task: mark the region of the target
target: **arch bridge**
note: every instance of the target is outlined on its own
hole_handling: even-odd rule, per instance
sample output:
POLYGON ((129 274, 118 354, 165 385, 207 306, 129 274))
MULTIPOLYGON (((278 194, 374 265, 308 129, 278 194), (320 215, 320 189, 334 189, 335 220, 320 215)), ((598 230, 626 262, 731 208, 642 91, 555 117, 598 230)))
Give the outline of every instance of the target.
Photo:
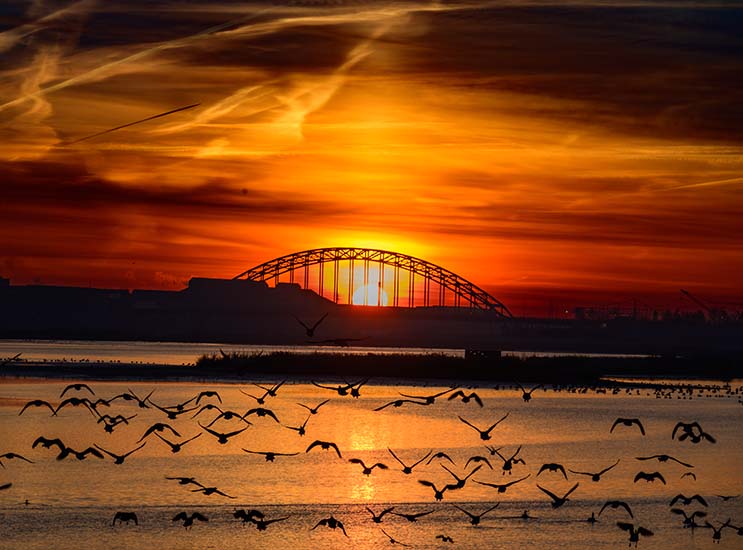
POLYGON ((278 283, 288 281, 293 284, 300 275, 303 289, 317 289, 318 294, 337 303, 360 305, 388 305, 396 307, 439 306, 468 307, 496 312, 501 317, 511 318, 512 314, 506 306, 490 294, 471 282, 448 270, 430 262, 412 256, 384 250, 363 248, 343 248, 337 247, 307 250, 282 256, 256 266, 234 277, 238 279, 278 283))

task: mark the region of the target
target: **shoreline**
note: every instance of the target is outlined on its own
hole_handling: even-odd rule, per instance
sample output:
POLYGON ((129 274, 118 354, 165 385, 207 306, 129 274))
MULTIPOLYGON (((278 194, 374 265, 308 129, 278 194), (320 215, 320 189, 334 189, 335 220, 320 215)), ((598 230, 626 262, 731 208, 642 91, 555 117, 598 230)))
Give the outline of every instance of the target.
POLYGON ((93 361, 78 362, 60 361, 14 361, 0 367, 0 378, 76 379, 100 381, 138 380, 145 381, 235 381, 271 378, 315 379, 322 378, 342 379, 374 378, 430 381, 465 380, 476 382, 505 383, 525 382, 557 385, 578 384, 593 384, 612 385, 606 378, 689 379, 726 382, 735 379, 743 379, 743 363, 736 357, 588 357, 584 356, 476 357, 456 357, 445 355, 306 353, 275 352, 267 354, 227 354, 203 356, 193 365, 167 365, 151 363, 128 363, 93 361))

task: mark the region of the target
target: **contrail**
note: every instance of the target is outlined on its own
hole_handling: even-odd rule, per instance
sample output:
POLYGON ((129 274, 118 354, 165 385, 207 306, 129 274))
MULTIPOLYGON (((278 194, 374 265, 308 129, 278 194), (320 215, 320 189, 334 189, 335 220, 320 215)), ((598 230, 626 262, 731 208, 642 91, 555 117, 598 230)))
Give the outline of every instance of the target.
POLYGON ((64 142, 60 145, 66 146, 78 143, 104 135, 118 130, 166 116, 182 111, 194 108, 200 105, 200 103, 196 103, 190 105, 171 110, 166 112, 147 117, 139 120, 122 125, 102 131, 71 141, 64 142))

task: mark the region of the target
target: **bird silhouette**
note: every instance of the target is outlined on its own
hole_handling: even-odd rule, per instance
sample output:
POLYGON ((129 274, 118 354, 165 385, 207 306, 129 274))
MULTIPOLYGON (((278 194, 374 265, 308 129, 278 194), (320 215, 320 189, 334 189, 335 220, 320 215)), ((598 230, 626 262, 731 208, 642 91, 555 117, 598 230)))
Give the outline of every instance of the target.
POLYGON ((328 450, 332 448, 337 454, 339 458, 342 458, 341 452, 336 444, 332 442, 328 442, 319 440, 316 440, 308 446, 305 452, 308 453, 314 448, 319 446, 323 450, 328 450))
POLYGON ((432 453, 432 451, 430 451, 424 456, 422 458, 411 465, 407 465, 396 455, 392 449, 388 448, 388 451, 391 455, 403 468, 402 472, 407 475, 412 474, 413 469, 427 459, 432 453))
POLYGON ((286 383, 286 379, 282 381, 277 383, 270 387, 267 387, 260 384, 254 383, 252 384, 265 392, 264 397, 277 397, 277 391, 286 383))
POLYGON ((639 526, 636 528, 634 524, 627 523, 623 522, 617 522, 617 526, 621 529, 625 531, 629 532, 629 545, 630 547, 634 541, 635 547, 636 547, 639 541, 639 537, 642 536, 648 537, 653 536, 653 532, 643 527, 639 526))
POLYGON ((291 426, 285 425, 285 427, 289 429, 297 432, 300 437, 305 435, 306 433, 306 427, 311 415, 308 415, 308 416, 303 423, 299 426, 291 426))
POLYGON ((443 534, 439 534, 434 538, 439 539, 440 539, 442 543, 454 543, 454 541, 452 537, 443 534))
POLYGON ((668 506, 674 506, 677 502, 681 502, 684 505, 690 505, 694 501, 696 501, 703 506, 707 507, 708 505, 707 501, 699 494, 695 494, 690 497, 686 497, 685 495, 681 494, 677 494, 671 501, 668 506))
POLYGON ((699 510, 695 511, 688 515, 685 510, 678 508, 671 508, 670 512, 679 515, 683 515, 683 528, 695 529, 701 526, 695 522, 695 518, 703 518, 707 516, 706 512, 699 510))
POLYGON ((166 408, 159 405, 148 399, 148 403, 154 407, 158 410, 166 414, 169 420, 177 420, 180 415, 186 414, 198 409, 199 407, 197 406, 189 408, 184 408, 178 409, 177 407, 173 408, 166 408))
POLYGON ((243 523, 254 522, 255 519, 265 519, 265 514, 259 510, 253 509, 247 511, 243 509, 238 509, 233 513, 233 517, 237 519, 242 519, 243 523))
POLYGON ((695 421, 690 423, 678 422, 675 426, 672 432, 672 439, 676 439, 676 435, 679 429, 682 433, 678 437, 678 441, 684 441, 688 439, 695 444, 699 443, 704 440, 706 440, 713 444, 716 443, 716 439, 710 434, 704 431, 699 423, 695 421))
POLYGON ((472 463, 482 463, 488 466, 488 468, 492 470, 493 468, 488 458, 483 456, 476 455, 470 457, 465 464, 465 469, 472 463))
POLYGON ((712 537, 713 543, 719 543, 721 539, 722 531, 725 528, 730 526, 731 519, 729 519, 724 523, 723 523, 718 527, 713 526, 709 521, 705 521, 704 526, 713 530, 713 535, 712 537))
POLYGON ((230 432, 222 433, 203 425, 199 422, 199 426, 203 429, 208 433, 216 437, 219 444, 226 444, 230 438, 234 437, 247 430, 249 426, 247 426, 241 429, 230 432))
POLYGON ((131 521, 133 521, 135 525, 138 525, 138 519, 136 513, 132 512, 125 512, 117 511, 114 516, 111 525, 114 526, 117 520, 121 523, 127 523, 127 524, 131 521))
POLYGON ((199 488, 191 490, 191 492, 202 492, 204 495, 209 496, 216 494, 228 498, 232 499, 236 499, 237 497, 229 495, 220 490, 216 487, 210 487, 202 486, 199 488))
POLYGON ((522 398, 524 402, 529 402, 532 398, 532 396, 533 392, 540 388, 544 387, 542 386, 544 385, 540 384, 527 391, 524 388, 521 384, 517 383, 515 384, 518 386, 522 393, 522 398))
POLYGON ((383 521, 383 517, 393 511, 395 507, 393 506, 382 510, 378 515, 372 510, 368 507, 364 507, 372 516, 372 521, 379 524, 383 521))
POLYGON ((171 433, 177 437, 181 437, 181 435, 173 428, 169 425, 165 423, 155 423, 148 428, 137 442, 137 443, 141 442, 154 432, 164 433, 165 430, 169 430, 171 433))
POLYGON ((455 465, 455 463, 448 454, 442 451, 441 451, 432 455, 427 462, 426 465, 430 465, 430 464, 434 459, 438 459, 447 460, 453 465, 455 465))
POLYGON ((119 455, 105 449, 96 444, 94 446, 101 451, 114 459, 114 463, 118 465, 123 464, 126 458, 135 452, 141 449, 145 446, 147 442, 144 442, 139 446, 122 455, 119 455))
POLYGON ((347 461, 350 463, 357 464, 361 465, 363 469, 362 473, 367 476, 371 474, 374 468, 378 468, 382 470, 388 469, 388 466, 382 463, 378 462, 368 467, 361 459, 357 458, 352 458, 347 461))
POLYGON ((87 384, 83 383, 76 383, 66 386, 61 392, 59 397, 62 398, 69 391, 80 391, 84 390, 88 391, 91 395, 95 396, 96 395, 94 391, 87 384))
POLYGON ((577 471, 570 469, 567 470, 574 474, 578 475, 582 475, 589 476, 593 482, 599 482, 602 476, 606 473, 611 470, 619 464, 620 460, 618 459, 615 463, 597 472, 589 472, 577 471))
POLYGON ((642 457, 636 457, 635 456, 636 460, 643 461, 655 459, 659 462, 664 463, 670 460, 678 463, 679 464, 688 468, 695 468, 692 465, 681 461, 678 459, 672 456, 664 454, 657 454, 652 456, 642 457))
POLYGON ((454 484, 447 485, 447 489, 452 490, 456 490, 464 488, 466 481, 481 469, 482 465, 478 466, 469 472, 464 478, 460 478, 453 472, 448 468, 444 464, 439 465, 450 474, 457 482, 454 484))
POLYGON ((491 438, 490 434, 495 427, 508 417, 510 413, 506 413, 506 415, 484 430, 481 429, 462 417, 458 416, 461 422, 462 422, 473 429, 479 433, 481 439, 484 441, 490 440, 491 438))
POLYGON ((310 530, 313 530, 320 526, 326 526, 331 529, 340 529, 345 536, 348 537, 347 533, 342 522, 331 515, 327 518, 324 518, 318 521, 317 524, 310 530))
POLYGON ((60 410, 68 405, 74 407, 85 407, 95 418, 97 415, 97 413, 93 407, 91 401, 86 398, 82 398, 72 397, 62 401, 55 410, 54 416, 57 416, 60 410))
POLYGON ((303 327, 304 327, 306 336, 310 338, 314 337, 315 331, 322 322, 327 317, 328 313, 323 314, 314 324, 308 325, 295 316, 294 315, 294 319, 303 327))
POLYGON ((175 454, 176 453, 180 452, 183 446, 203 435, 200 433, 186 440, 178 442, 172 442, 167 439, 159 434, 160 433, 155 432, 156 437, 157 437, 171 448, 171 452, 175 454))
POLYGON ((633 425, 637 426, 643 436, 646 434, 644 427, 638 418, 617 418, 612 425, 609 433, 613 433, 614 429, 619 425, 630 427, 633 425))
POLYGON ((172 518, 173 522, 179 521, 183 521, 183 528, 190 529, 193 525, 194 521, 197 520, 204 522, 209 522, 208 518, 198 512, 194 512, 189 516, 186 511, 182 511, 172 518))
POLYGON ((197 485, 203 487, 202 483, 197 482, 194 477, 171 477, 165 476, 165 479, 170 480, 174 480, 178 481, 179 485, 185 485, 192 484, 197 485))
POLYGON ((481 399, 477 393, 473 392, 466 394, 464 391, 460 390, 451 394, 451 395, 446 399, 450 401, 455 399, 459 397, 464 404, 468 403, 473 400, 481 407, 483 407, 483 403, 481 399))
POLYGON ((515 480, 505 483, 495 483, 485 482, 474 480, 473 481, 478 484, 488 486, 497 489, 498 493, 505 493, 508 488, 529 478, 531 474, 528 475, 519 479, 515 480))
POLYGON ((278 423, 280 422, 276 415, 272 410, 260 407, 250 409, 243 415, 243 419, 254 414, 260 417, 270 417, 278 423))
POLYGON ((695 473, 690 471, 683 473, 680 477, 680 479, 685 479, 683 478, 689 477, 696 481, 697 477, 695 473))
POLYGON ((115 427, 121 424, 129 424, 129 420, 131 420, 137 416, 136 414, 126 417, 120 414, 115 416, 112 416, 107 414, 99 417, 97 423, 104 423, 104 430, 108 433, 113 433, 115 427))
POLYGON ((387 533, 384 529, 380 529, 383 534, 387 537, 390 543, 394 545, 397 544, 401 546, 410 547, 410 545, 397 540, 387 533))
POLYGON ((349 391, 352 389, 353 385, 346 383, 345 385, 331 386, 322 384, 312 381, 311 383, 318 388, 331 390, 336 392, 339 396, 343 396, 348 395, 349 391))
POLYGON ((500 503, 497 503, 493 506, 492 506, 483 512, 479 514, 475 514, 457 505, 453 505, 453 506, 467 515, 470 519, 471 525, 476 526, 480 524, 482 518, 488 513, 494 510, 498 507, 500 503))
POLYGON ((445 491, 449 489, 451 485, 446 485, 441 489, 437 488, 433 482, 425 480, 418 480, 419 484, 428 487, 432 488, 434 491, 434 496, 435 500, 440 501, 444 498, 445 491))
POLYGON ((540 468, 537 474, 537 478, 543 471, 557 472, 561 472, 565 479, 567 480, 567 476, 563 465, 556 463, 544 463, 540 468))
POLYGON ((657 479, 661 481, 665 486, 666 481, 660 472, 655 472, 649 473, 641 471, 642 472, 638 472, 634 478, 635 483, 642 480, 649 482, 653 482, 657 479))
POLYGON ((272 519, 254 518, 250 521, 255 524, 258 531, 265 531, 269 525, 278 522, 287 520, 291 516, 287 516, 283 517, 277 518, 272 519))
POLYGON ((220 420, 230 420, 237 419, 246 424, 250 426, 252 423, 246 420, 243 415, 237 412, 229 410, 221 411, 219 415, 214 418, 206 427, 210 427, 220 420))
POLYGON ((10 482, 8 483, 7 483, 0 485, 0 491, 6 490, 11 488, 12 487, 12 483, 10 482))
POLYGON ((32 444, 32 448, 35 448, 40 445, 44 448, 48 449, 56 445, 61 453, 66 447, 64 443, 58 438, 50 439, 46 438, 40 435, 32 444))
POLYGON ((247 453, 261 455, 265 457, 265 462, 274 462, 276 457, 281 456, 295 456, 301 453, 296 452, 294 453, 269 452, 254 451, 243 448, 242 450, 247 453))
POLYGON ((379 411, 391 406, 395 408, 398 408, 407 403, 426 406, 426 403, 424 402, 408 399, 397 399, 399 400, 394 400, 372 410, 379 411))
POLYGON ((420 396, 405 394, 401 392, 397 392, 403 397, 423 401, 426 405, 430 405, 434 404, 436 399, 446 394, 456 390, 459 387, 453 387, 440 392, 436 393, 432 395, 420 396))
POLYGON ((66 447, 57 455, 56 460, 60 461, 64 459, 70 455, 73 455, 76 459, 80 461, 85 460, 88 455, 90 455, 103 460, 104 456, 97 449, 93 447, 89 447, 86 449, 81 451, 77 451, 70 447, 66 447))
POLYGON ((369 379, 365 379, 353 384, 351 384, 350 391, 350 395, 354 398, 359 398, 360 396, 360 391, 361 387, 367 383, 368 383, 369 379))
POLYGON ((4 463, 3 465, 2 459, 10 460, 14 459, 18 459, 33 464, 34 462, 30 460, 23 456, 13 452, 7 452, 0 455, 0 467, 5 468, 4 463))
POLYGON ((634 518, 632 511, 630 507, 626 502, 622 501, 615 500, 611 500, 605 502, 598 514, 600 516, 607 507, 609 508, 616 509, 623 508, 633 520, 634 518))
POLYGON ((266 400, 266 397, 268 397, 268 392, 263 392, 265 393, 261 396, 256 396, 241 389, 239 389, 240 392, 245 395, 253 399, 257 402, 257 404, 261 405, 265 404, 266 400))
POLYGON ((215 397, 221 405, 223 403, 222 399, 220 395, 217 391, 208 390, 206 391, 201 391, 197 396, 195 402, 195 406, 199 406, 201 399, 211 398, 215 397))
POLYGON ((191 418, 193 419, 199 416, 202 412, 214 410, 218 411, 219 413, 223 413, 224 411, 217 405, 213 405, 215 404, 208 403, 200 408, 191 418))
POLYGON ((515 452, 508 459, 500 453, 500 448, 495 449, 497 456, 503 461, 502 470, 502 474, 508 473, 511 476, 513 465, 519 463, 525 465, 526 463, 524 459, 518 457, 518 455, 521 450, 522 446, 519 446, 515 452))
POLYGON ((537 486, 540 490, 549 496, 552 500, 551 504, 552 508, 558 508, 564 505, 568 500, 569 495, 579 487, 579 483, 576 483, 570 490, 561 497, 560 497, 548 490, 538 485, 537 486))
POLYGON ((128 388, 126 392, 115 396, 108 401, 111 402, 117 399, 121 399, 125 401, 132 401, 136 402, 139 407, 145 409, 150 407, 147 404, 153 394, 155 390, 152 390, 146 397, 142 398, 138 397, 132 390, 128 388))
POLYGON ((736 499, 741 495, 714 495, 726 502, 732 499, 736 499))
POLYGON ((391 512, 392 515, 395 515, 403 518, 410 522, 416 522, 420 518, 430 514, 434 512, 434 509, 429 511, 416 513, 405 513, 391 512))
POLYGON ((52 412, 52 416, 56 416, 56 411, 54 407, 48 402, 44 400, 39 399, 35 399, 26 403, 19 413, 19 416, 23 414, 29 407, 46 407, 52 412))
POLYGON ((330 401, 330 399, 326 399, 314 407, 311 407, 307 405, 300 403, 296 403, 300 406, 308 410, 311 415, 313 415, 317 414, 320 408, 324 405, 330 401))

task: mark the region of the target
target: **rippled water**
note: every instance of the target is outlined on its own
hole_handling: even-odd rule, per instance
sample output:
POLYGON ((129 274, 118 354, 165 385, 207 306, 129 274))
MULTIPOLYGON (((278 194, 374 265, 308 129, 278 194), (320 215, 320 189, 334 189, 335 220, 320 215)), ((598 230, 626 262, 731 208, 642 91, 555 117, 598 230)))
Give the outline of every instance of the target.
MULTIPOLYGON (((631 520, 618 510, 606 510, 595 526, 583 521, 608 499, 625 499, 634 510, 635 522, 653 530, 656 536, 641 539, 640 548, 714 548, 710 529, 682 530, 680 518, 670 513, 668 503, 675 494, 700 494, 707 498, 709 519, 743 525, 743 497, 725 502, 714 495, 743 494, 743 432, 740 428, 743 409, 736 398, 707 392, 708 397, 658 399, 646 390, 618 395, 538 390, 527 404, 515 390, 477 388, 485 407, 440 398, 431 406, 412 405, 372 410, 407 393, 424 395, 447 389, 436 386, 368 384, 362 388, 359 400, 303 383, 288 382, 265 402, 282 423, 251 415, 253 425, 223 446, 197 424, 210 422, 219 412, 206 410, 193 420, 194 411, 170 422, 160 411, 118 399, 100 412, 138 416, 108 435, 86 409, 66 407, 54 418, 46 409, 30 408, 21 416, 17 414, 26 402, 40 397, 56 404, 67 382, 4 381, 0 387, 1 453, 18 452, 35 463, 3 459, 0 484, 12 482, 12 488, 0 492, 0 547, 5 548, 231 548, 388 548, 392 545, 381 528, 399 541, 420 548, 625 548, 629 537, 615 523, 631 520), (56 450, 30 447, 37 436, 57 437, 76 450, 95 444, 119 454, 132 449, 148 426, 165 420, 185 438, 203 433, 176 455, 153 434, 145 447, 116 466, 111 459, 55 460, 56 450), (487 456, 494 469, 483 466, 471 479, 496 483, 530 474, 530 478, 502 494, 469 480, 462 490, 445 492, 443 502, 435 502, 432 490, 416 482, 421 478, 442 486, 454 480, 436 461, 416 467, 412 475, 404 474, 386 449, 391 448, 408 463, 431 451, 446 451, 457 464, 451 469, 461 476, 475 468, 464 464, 471 455, 487 456), (696 420, 717 438, 718 444, 671 441, 671 432, 677 420, 696 420), (289 517, 262 532, 231 517, 236 508, 259 508, 268 518, 289 517), (620 458, 620 463, 597 483, 584 476, 537 472, 543 463, 556 462, 578 471, 600 470, 620 458), (501 462, 484 447, 488 443, 511 455, 520 446, 526 465, 516 464, 512 475, 501 472, 501 462), (388 514, 380 525, 372 522, 365 506, 378 511, 390 506, 403 513, 433 511, 414 523, 388 514), (165 476, 191 476, 207 486, 215 486, 236 499, 194 492, 165 476), (633 457, 668 453, 694 465, 695 480, 680 477, 689 469, 675 463, 639 462, 633 457), (187 530, 170 520, 179 510, 199 511, 210 519, 187 530), (552 510, 548 497, 537 488, 536 483, 560 495, 577 482, 581 484, 564 507, 552 510), (309 414, 296 403, 315 405, 326 398, 331 400, 309 419, 305 437, 281 425, 300 425, 309 414), (458 415, 481 427, 489 425, 508 413, 508 418, 492 431, 492 440, 483 442, 475 431, 460 421, 458 415), (640 417, 648 433, 643 437, 636 428, 609 429, 618 416, 640 417), (110 526, 115 511, 133 511, 139 516, 140 525, 110 526), (478 514, 496 503, 500 505, 475 528, 454 504, 478 514), (640 470, 662 472, 668 485, 631 481, 640 470), (344 457, 320 450, 304 451, 315 439, 336 442, 344 457), (323 526, 311 529, 321 519, 332 515, 343 522, 349 537, 323 526), (271 463, 242 449, 299 453, 271 463), (366 477, 349 457, 390 466, 366 477), (434 537, 440 533, 453 537, 455 544, 442 543, 434 537), (527 509, 536 520, 514 519, 527 509)), ((250 385, 167 383, 96 383, 90 383, 98 396, 108 398, 130 390, 164 406, 184 402, 205 389, 219 391, 223 409, 243 413, 257 404, 238 389, 257 395, 261 389, 250 385)), ((725 529, 719 548, 741 548, 742 536, 725 529)), ((240 420, 219 420, 212 427, 224 432, 240 429, 240 420)), ((219 402, 207 397, 201 404, 219 402)))

